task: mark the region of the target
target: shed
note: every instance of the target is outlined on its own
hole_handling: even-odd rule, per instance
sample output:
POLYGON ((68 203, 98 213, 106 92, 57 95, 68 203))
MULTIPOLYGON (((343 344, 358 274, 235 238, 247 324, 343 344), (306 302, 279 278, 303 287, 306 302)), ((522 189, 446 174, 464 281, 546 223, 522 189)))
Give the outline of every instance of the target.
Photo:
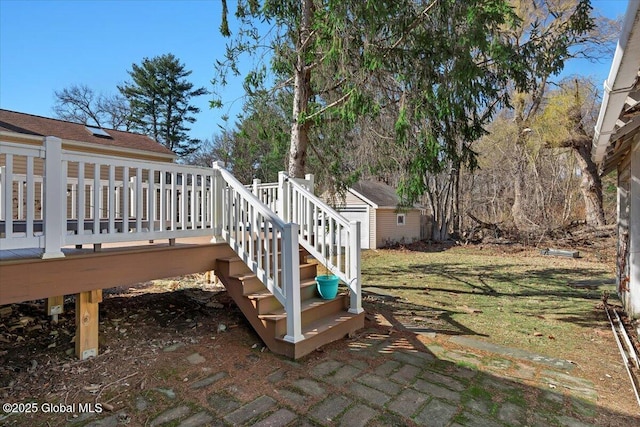
POLYGON ((618 213, 617 222, 618 231, 616 280, 618 293, 628 315, 632 318, 640 319, 640 0, 629 0, 619 40, 608 78, 603 85, 605 89, 600 112, 596 126, 592 149, 592 157, 596 163, 600 165, 603 175, 617 170, 618 213))
POLYGON ((361 180, 348 189, 344 201, 337 206, 337 210, 345 217, 350 220, 361 221, 361 249, 376 249, 396 243, 411 243, 425 237, 421 231, 424 227, 422 221, 424 221, 423 209, 416 207, 400 207, 400 201, 395 188, 381 182, 370 180, 361 180))

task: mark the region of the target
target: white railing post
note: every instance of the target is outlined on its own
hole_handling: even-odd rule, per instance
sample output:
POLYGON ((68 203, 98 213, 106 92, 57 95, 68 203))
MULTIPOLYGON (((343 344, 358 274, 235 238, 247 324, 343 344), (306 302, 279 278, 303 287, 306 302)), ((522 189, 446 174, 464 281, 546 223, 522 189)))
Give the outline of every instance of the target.
POLYGON ((215 161, 212 166, 214 172, 212 193, 213 224, 214 234, 211 240, 212 243, 221 243, 225 241, 222 235, 223 211, 223 201, 224 181, 222 176, 220 170, 224 168, 224 163, 220 161, 215 161))
POLYGON ((285 172, 281 171, 278 174, 278 191, 277 212, 278 216, 285 222, 290 222, 288 210, 290 201, 289 200, 289 186, 288 177, 285 172))
POLYGON ((296 343, 304 339, 301 329, 301 307, 299 257, 297 256, 298 248, 298 225, 293 223, 289 223, 284 226, 282 237, 282 279, 284 283, 284 287, 286 300, 285 308, 287 315, 287 332, 284 340, 289 342, 296 343))
MULTIPOLYGON (((4 200, 7 193, 10 195, 11 191, 11 185, 7 184, 6 179, 6 174, 5 170, 6 166, 0 166, 0 220, 5 220, 7 208, 5 207, 7 206, 4 200)), ((12 205, 7 205, 10 206, 12 205)))
POLYGON ((310 193, 315 194, 315 182, 314 175, 312 174, 306 174, 305 177, 306 182, 308 187, 307 189, 310 193))
POLYGON ((262 201, 262 200, 259 193, 259 185, 261 184, 261 180, 259 179, 254 179, 252 185, 252 191, 255 196, 262 201))
POLYGON ((350 262, 349 271, 350 283, 348 283, 350 291, 350 304, 349 313, 358 314, 363 312, 361 297, 361 273, 360 269, 361 259, 361 233, 360 222, 356 221, 350 221, 350 240, 349 245, 350 257, 349 255, 350 262))
POLYGON ((45 156, 44 197, 44 251, 42 255, 42 259, 56 258, 65 257, 61 250, 63 238, 63 230, 66 230, 66 222, 64 213, 66 205, 66 176, 63 176, 61 139, 56 137, 46 136, 44 142, 46 152, 45 156))

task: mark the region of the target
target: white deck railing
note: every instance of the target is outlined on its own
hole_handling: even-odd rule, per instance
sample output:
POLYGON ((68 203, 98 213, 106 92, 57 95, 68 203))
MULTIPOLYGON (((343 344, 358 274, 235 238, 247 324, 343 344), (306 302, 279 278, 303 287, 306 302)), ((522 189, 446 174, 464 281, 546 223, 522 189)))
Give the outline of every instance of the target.
POLYGON ((252 184, 247 186, 256 197, 264 204, 269 207, 272 212, 277 213, 278 189, 278 183, 263 183, 258 179, 254 179, 252 184))
POLYGON ((0 249, 41 248, 43 258, 63 257, 63 246, 163 239, 199 236, 213 236, 213 241, 226 241, 285 308, 288 315, 286 340, 293 342, 302 341, 298 245, 302 246, 332 273, 337 275, 351 289, 350 312, 362 313, 360 283, 360 228, 357 222, 350 223, 313 194, 313 176, 293 180, 281 172, 278 183, 263 184, 256 180, 251 186, 242 185, 219 162, 209 169, 162 162, 152 162, 63 150, 60 138, 46 136, 41 146, 0 141, 0 249))
POLYGON ((0 249, 43 248, 43 258, 62 257, 62 246, 162 239, 213 235, 213 170, 161 162, 151 162, 63 150, 60 139, 47 136, 42 147, 30 146, 0 141, 0 151, 4 157, 0 171, 0 249), (17 169, 25 173, 14 173, 17 169))

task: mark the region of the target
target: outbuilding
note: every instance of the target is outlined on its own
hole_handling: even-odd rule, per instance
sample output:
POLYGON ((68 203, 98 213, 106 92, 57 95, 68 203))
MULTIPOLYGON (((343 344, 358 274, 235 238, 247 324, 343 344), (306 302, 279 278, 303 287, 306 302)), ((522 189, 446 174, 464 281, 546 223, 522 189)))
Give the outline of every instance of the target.
POLYGON ((376 249, 399 243, 411 243, 426 237, 425 232, 426 228, 424 210, 417 207, 402 207, 395 188, 381 182, 370 180, 362 180, 352 186, 347 192, 343 201, 338 204, 337 209, 346 219, 361 221, 361 249, 376 249))

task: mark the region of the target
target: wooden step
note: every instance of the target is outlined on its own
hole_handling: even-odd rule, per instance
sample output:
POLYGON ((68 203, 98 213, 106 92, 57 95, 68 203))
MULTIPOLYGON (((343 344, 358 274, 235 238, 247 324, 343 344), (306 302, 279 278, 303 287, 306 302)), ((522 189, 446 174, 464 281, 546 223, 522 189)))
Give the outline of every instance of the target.
POLYGON ((296 343, 285 341, 287 315, 279 302, 250 270, 239 257, 219 258, 216 267, 216 272, 230 295, 258 334, 272 352, 293 358, 299 358, 330 342, 340 339, 364 326, 364 313, 355 315, 348 312, 349 296, 344 287, 339 288, 343 292, 332 300, 322 300, 318 295, 315 282, 318 269, 317 261, 301 250, 300 276, 301 308, 301 323, 304 339, 296 343))
POLYGON ((300 264, 300 281, 304 281, 308 279, 314 279, 314 281, 317 274, 317 262, 309 262, 304 264, 300 264))
POLYGON ((258 278, 255 274, 251 273, 249 274, 233 276, 236 279, 241 282, 242 290, 242 294, 246 296, 254 293, 258 293, 266 290, 265 286, 258 278))
MULTIPOLYGON (((251 300, 259 315, 271 313, 275 311, 284 311, 283 307, 274 295, 267 289, 263 287, 263 291, 253 293, 244 296, 251 300)), ((318 296, 316 289, 316 282, 312 279, 301 281, 300 285, 301 301, 305 301, 318 296)))
POLYGON ((222 258, 217 260, 217 269, 219 273, 227 277, 229 277, 251 273, 251 271, 243 261, 238 257, 230 257, 228 258, 222 258))
MULTIPOLYGON (((309 255, 308 251, 301 246, 300 245, 298 250, 299 258, 299 264, 303 264, 307 262, 307 258, 309 255)), ((282 254, 282 253, 279 247, 277 253, 279 258, 281 258, 282 254)), ((257 257, 257 248, 258 247, 254 246, 254 257, 257 257)), ((263 257, 266 252, 263 248, 263 253, 262 251, 263 257)))
MULTIPOLYGON (((259 293, 266 288, 262 282, 258 278, 258 277, 247 268, 245 272, 239 274, 227 275, 227 276, 242 283, 243 293, 245 296, 253 293, 259 293)), ((317 276, 317 263, 306 263, 300 265, 300 281, 305 282, 309 280, 315 281, 315 277, 317 276)), ((219 267, 221 273, 225 275, 227 268, 224 266, 219 267)))
POLYGON ((352 334, 356 331, 364 327, 365 313, 355 314, 347 312, 340 312, 333 315, 325 317, 309 324, 302 328, 302 332, 304 340, 294 345, 284 340, 285 334, 276 337, 276 341, 282 345, 290 344, 288 345, 293 354, 289 356, 297 359, 306 355, 331 342, 339 340, 352 334))
MULTIPOLYGON (((333 315, 337 313, 346 311, 348 306, 348 294, 341 294, 332 300, 325 300, 317 296, 301 302, 301 324, 303 328, 324 317, 333 315)), ((287 316, 283 307, 270 313, 258 315, 258 318, 264 322, 273 324, 275 336, 286 335, 286 320, 287 316)))

